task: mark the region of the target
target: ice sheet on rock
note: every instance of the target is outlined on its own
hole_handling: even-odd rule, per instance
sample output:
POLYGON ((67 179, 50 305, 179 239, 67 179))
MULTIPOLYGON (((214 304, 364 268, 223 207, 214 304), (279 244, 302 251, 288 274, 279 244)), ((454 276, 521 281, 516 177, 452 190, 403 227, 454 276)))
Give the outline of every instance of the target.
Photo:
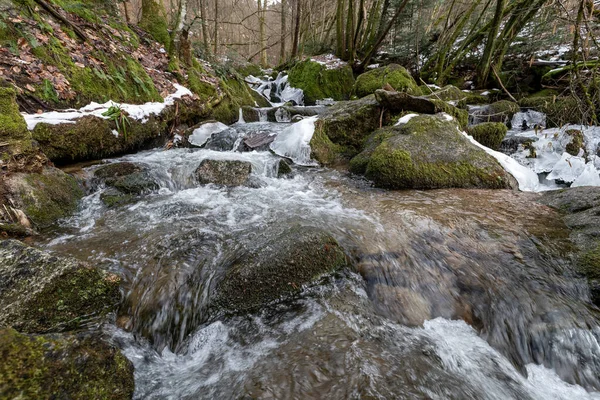
POLYGON ((251 75, 245 78, 245 80, 251 88, 269 101, 272 106, 281 106, 288 102, 292 102, 298 105, 304 105, 304 97, 303 90, 290 86, 288 82, 288 76, 281 73, 274 80, 266 76, 264 80, 251 75))
POLYGON ((585 159, 581 157, 573 156, 565 152, 562 155, 560 159, 554 166, 551 173, 546 178, 550 180, 559 180, 568 183, 575 181, 582 173, 585 167, 586 163, 585 159))
POLYGON ((396 126, 402 125, 407 123, 413 118, 418 116, 418 114, 410 113, 412 114, 408 114, 400 118, 398 121, 395 125, 396 126))
POLYGON ((311 153, 310 142, 314 133, 317 116, 304 119, 288 127, 280 133, 270 146, 271 150, 280 156, 288 158, 298 165, 311 166, 318 165, 310 157, 311 153))
POLYGON ((521 129, 524 127, 527 129, 531 129, 537 126, 540 127, 546 127, 546 114, 533 110, 528 110, 524 112, 519 112, 514 115, 511 122, 513 129, 521 129))
POLYGON ((188 139, 191 144, 199 147, 204 145, 207 141, 214 133, 218 133, 223 131, 229 127, 223 123, 217 122, 212 123, 206 123, 202 125, 198 128, 193 131, 192 135, 188 139))
POLYGON ((167 96, 162 103, 156 102, 149 102, 141 105, 129 104, 121 104, 111 101, 101 104, 94 102, 78 110, 71 109, 63 111, 55 111, 36 114, 22 114, 27 124, 28 130, 33 130, 38 123, 46 123, 54 125, 64 123, 75 123, 75 120, 87 116, 95 116, 100 118, 107 119, 108 117, 101 115, 105 112, 112 106, 118 106, 124 111, 128 113, 129 117, 144 122, 152 115, 159 115, 166 107, 174 104, 175 100, 187 95, 192 95, 192 92, 180 85, 174 83, 176 92, 167 96))
POLYGON ((530 169, 522 165, 516 160, 505 154, 493 150, 482 145, 471 136, 470 136, 465 132, 459 130, 469 141, 496 159, 504 169, 516 179, 519 185, 519 189, 522 191, 533 191, 535 192, 544 190, 548 190, 551 188, 546 188, 541 185, 537 174, 530 169))
POLYGON ((600 186, 600 174, 592 162, 588 162, 579 176, 575 179, 571 185, 571 187, 590 186, 600 186))

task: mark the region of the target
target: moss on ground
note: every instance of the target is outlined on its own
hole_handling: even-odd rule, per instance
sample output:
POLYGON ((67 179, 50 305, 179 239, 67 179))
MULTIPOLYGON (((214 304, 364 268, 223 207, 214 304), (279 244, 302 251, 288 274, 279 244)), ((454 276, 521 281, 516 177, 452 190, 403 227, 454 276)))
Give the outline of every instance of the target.
POLYGON ((8 399, 72 399, 77 400, 100 399, 122 400, 132 398, 134 389, 133 367, 130 361, 115 348, 94 337, 58 336, 51 335, 41 336, 33 336, 21 334, 12 329, 1 329, 0 334, 0 353, 3 361, 0 365, 0 397, 8 399))
POLYGON ((487 122, 471 126, 467 128, 467 133, 480 143, 485 146, 495 150, 499 149, 502 142, 505 137, 508 130, 507 126, 503 123, 487 122))
POLYGON ((332 98, 337 101, 348 100, 351 95, 354 82, 354 78, 352 70, 348 65, 333 69, 329 69, 324 65, 318 63, 308 59, 297 64, 289 70, 288 81, 291 86, 304 90, 304 100, 306 105, 314 105, 317 99, 332 98))
POLYGON ((422 95, 421 91, 413 78, 405 68, 396 64, 392 64, 388 66, 375 69, 364 73, 358 76, 354 88, 354 93, 360 98, 372 94, 378 89, 382 89, 385 85, 389 85, 394 89, 398 91, 404 91, 413 95, 422 95))
POLYGON ((18 106, 16 102, 16 93, 13 88, 4 87, 0 87, 0 139, 12 139, 16 140, 30 137, 25 120, 19 112, 18 106))
POLYGON ((556 92, 543 91, 519 100, 520 107, 530 108, 545 113, 547 117, 547 127, 559 127, 568 124, 581 124, 584 118, 579 102, 573 97, 556 97, 552 94, 546 96, 545 94, 556 92))

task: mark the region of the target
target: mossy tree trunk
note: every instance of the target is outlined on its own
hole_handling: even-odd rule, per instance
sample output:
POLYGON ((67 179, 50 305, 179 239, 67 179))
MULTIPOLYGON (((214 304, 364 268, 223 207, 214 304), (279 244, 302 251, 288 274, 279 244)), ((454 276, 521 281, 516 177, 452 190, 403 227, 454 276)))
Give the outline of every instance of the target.
POLYGON ((266 0, 257 0, 258 9, 259 31, 260 54, 260 58, 261 66, 265 68, 268 66, 267 55, 267 49, 265 31, 265 15, 267 4, 266 0))
POLYGON ((297 58, 298 54, 298 50, 300 35, 300 28, 302 11, 302 7, 301 0, 295 0, 296 9, 295 10, 295 14, 294 31, 292 47, 291 58, 293 59, 297 58))
POLYGON ((286 59, 285 57, 286 51, 286 35, 287 23, 286 19, 287 5, 287 0, 281 0, 281 23, 280 46, 280 50, 279 63, 281 64, 285 63, 286 59))
POLYGON ((139 25, 153 36, 153 38, 164 46, 168 52, 170 49, 171 38, 169 34, 165 11, 161 1, 159 0, 142 0, 142 16, 139 25))
POLYGON ((478 67, 478 74, 477 78, 478 84, 481 87, 485 86, 488 80, 490 72, 492 68, 493 55, 496 47, 496 41, 503 18, 506 0, 496 0, 496 7, 491 28, 489 32, 483 54, 478 67))
POLYGON ((336 19, 336 42, 337 56, 343 59, 345 51, 345 41, 344 28, 345 0, 337 0, 336 19))

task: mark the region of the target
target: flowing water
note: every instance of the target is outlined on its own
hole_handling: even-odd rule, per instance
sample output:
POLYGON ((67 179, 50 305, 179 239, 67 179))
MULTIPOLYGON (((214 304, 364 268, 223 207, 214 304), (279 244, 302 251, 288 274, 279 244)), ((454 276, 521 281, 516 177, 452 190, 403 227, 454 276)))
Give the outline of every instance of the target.
MULTIPOLYGON (((299 126, 263 122, 233 125, 233 146, 216 149, 180 149, 148 151, 118 159, 145 164, 162 187, 134 204, 107 210, 99 200, 104 187, 92 187, 78 214, 44 237, 40 244, 52 250, 86 260, 123 275, 124 302, 115 324, 105 328, 135 366, 137 399, 212 399, 217 398, 306 399, 393 398, 400 399, 600 399, 600 331, 598 310, 590 304, 587 284, 573 273, 567 231, 553 211, 535 202, 536 194, 506 191, 456 190, 391 192, 374 189, 365 181, 331 169, 295 166, 292 178, 277 178, 278 157, 270 152, 234 152, 238 139, 257 131, 281 135, 287 146, 304 146, 286 138, 299 126), (304 289, 300 297, 246 316, 222 317, 211 315, 208 306, 219 282, 233 261, 295 224, 323 228, 337 239, 353 262, 353 266, 304 289), (193 171, 206 158, 251 161, 256 187, 226 188, 196 183, 193 171)), ((97 166, 83 172, 89 176, 97 166)))

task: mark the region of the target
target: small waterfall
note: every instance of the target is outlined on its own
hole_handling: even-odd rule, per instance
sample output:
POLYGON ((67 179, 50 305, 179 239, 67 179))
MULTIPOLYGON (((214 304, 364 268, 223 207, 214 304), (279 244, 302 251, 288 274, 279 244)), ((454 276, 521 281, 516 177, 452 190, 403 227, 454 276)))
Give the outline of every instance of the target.
POLYGON ((257 111, 259 118, 259 122, 267 122, 268 120, 268 114, 267 109, 263 108, 258 108, 257 111))
POLYGON ((290 103, 301 106, 304 105, 304 97, 303 90, 291 86, 288 82, 288 76, 282 72, 274 79, 270 78, 262 79, 252 76, 247 76, 246 81, 250 86, 250 87, 264 97, 274 106, 280 106, 286 103, 290 103))
POLYGON ((244 116, 243 115, 243 110, 241 107, 239 110, 239 117, 237 123, 240 124, 245 124, 244 116))

